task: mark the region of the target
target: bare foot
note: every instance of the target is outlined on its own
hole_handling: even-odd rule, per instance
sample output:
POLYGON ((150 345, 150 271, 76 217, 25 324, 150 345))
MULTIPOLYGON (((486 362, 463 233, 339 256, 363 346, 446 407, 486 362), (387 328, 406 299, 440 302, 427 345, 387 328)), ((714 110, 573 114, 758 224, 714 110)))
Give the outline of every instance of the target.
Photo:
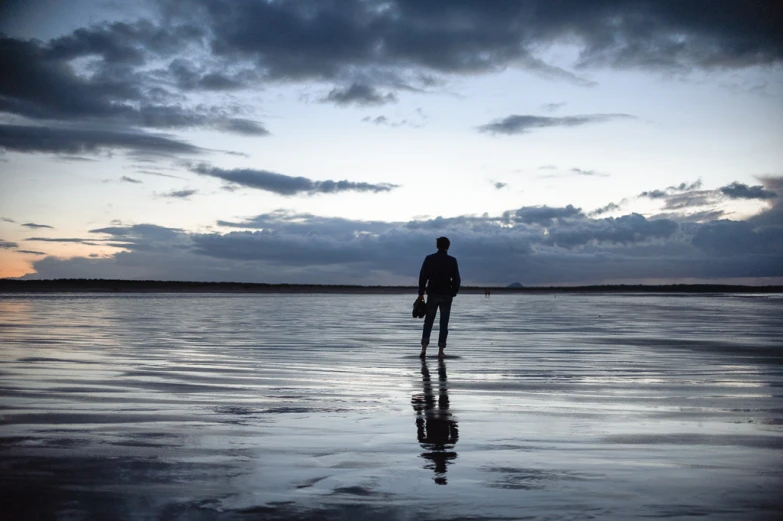
POLYGON ((424 359, 426 356, 426 350, 422 350, 419 356, 419 358, 424 359))
POLYGON ((440 350, 439 348, 438 358, 441 359, 445 358, 445 354, 443 348, 441 348, 440 350))

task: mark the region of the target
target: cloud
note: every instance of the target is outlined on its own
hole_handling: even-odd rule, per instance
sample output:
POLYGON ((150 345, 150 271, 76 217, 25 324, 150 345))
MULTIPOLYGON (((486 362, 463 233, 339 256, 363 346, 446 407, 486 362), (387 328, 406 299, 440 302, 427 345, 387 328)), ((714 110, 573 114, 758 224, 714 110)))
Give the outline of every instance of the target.
POLYGON ((776 191, 766 190, 762 185, 750 186, 742 183, 734 182, 719 189, 721 193, 732 199, 775 199, 778 195, 776 191))
POLYGON ((195 189, 184 189, 186 190, 181 190, 168 192, 161 195, 162 197, 184 199, 188 199, 199 191, 195 189))
POLYGON ((598 172, 594 170, 585 170, 578 168, 571 168, 571 172, 577 175, 584 176, 604 177, 608 177, 609 174, 598 172))
POLYGON ((479 132, 494 134, 504 134, 509 135, 526 133, 534 129, 553 127, 571 127, 620 119, 633 118, 633 116, 622 114, 594 114, 590 115, 584 115, 560 117, 553 117, 526 115, 511 115, 504 118, 478 127, 479 132))
POLYGON ((543 110, 549 112, 555 112, 567 104, 564 102, 560 102, 558 103, 550 103, 541 105, 541 110, 543 110))
POLYGON ((152 170, 143 169, 139 169, 134 171, 137 173, 147 175, 177 179, 184 179, 183 177, 159 172, 152 170))
POLYGON ((251 120, 239 118, 230 118, 219 122, 214 126, 218 129, 248 136, 266 136, 271 133, 259 123, 251 120))
POLYGON ((247 169, 238 169, 226 170, 202 164, 190 169, 196 173, 221 179, 227 182, 247 187, 271 192, 287 196, 302 194, 307 195, 344 192, 348 191, 377 193, 391 191, 399 186, 386 183, 375 184, 360 182, 326 180, 322 181, 316 181, 303 177, 293 177, 263 170, 247 169))
POLYGON ((622 201, 620 204, 611 202, 605 206, 594 210, 588 214, 591 217, 602 215, 611 212, 616 211, 621 209, 622 201))
POLYGON ((549 231, 545 242, 554 246, 569 248, 589 244, 587 243, 628 244, 643 243, 651 239, 664 239, 672 236, 678 229, 677 223, 668 219, 648 220, 643 216, 638 214, 630 214, 616 218, 607 218, 596 220, 588 220, 569 226, 558 227, 549 231))
MULTIPOLYGON (((727 199, 754 199, 770 201, 775 200, 779 192, 774 187, 778 185, 780 178, 770 177, 763 180, 773 188, 765 187, 760 185, 752 186, 737 182, 712 190, 699 190, 702 186, 701 180, 691 183, 685 182, 662 189, 651 190, 640 193, 638 197, 662 201, 664 212, 658 217, 665 217, 685 222, 706 222, 720 219, 727 214, 726 209, 719 206, 727 199)), ((761 214, 766 219, 770 219, 776 214, 778 205, 773 205, 772 211, 766 211, 752 219, 762 219, 761 214)))
MULTIPOLYGON (((779 198, 772 200, 772 206, 763 212, 747 220, 756 227, 762 226, 769 227, 781 226, 783 222, 783 198, 779 198)), ((768 176, 760 178, 764 186, 767 191, 773 191, 778 194, 783 193, 783 176, 768 176)))
POLYGON ((571 205, 562 208, 554 207, 550 207, 546 206, 523 207, 515 211, 505 213, 504 218, 514 222, 544 226, 552 225, 555 221, 559 221, 565 219, 579 219, 584 217, 582 210, 571 205))
MULTIPOLYGON (((250 136, 267 136, 268 129, 240 109, 231 94, 256 92, 267 85, 315 82, 336 86, 321 100, 340 105, 366 106, 395 102, 400 91, 421 92, 460 76, 498 73, 513 67, 552 79, 587 86, 594 84, 580 74, 604 67, 681 72, 780 65, 783 61, 779 8, 770 0, 739 2, 716 9, 708 0, 685 2, 598 2, 587 9, 579 0, 508 2, 418 2, 410 0, 328 2, 313 0, 290 2, 257 2, 226 0, 161 0, 138 21, 97 22, 46 41, 0 36, 0 78, 0 112, 65 127, 78 125, 132 130, 208 128, 250 136), (577 50, 570 70, 546 62, 541 51, 564 45, 577 50), (204 104, 205 93, 215 105, 204 104)), ((489 133, 519 133, 542 127, 582 125, 618 115, 545 118, 538 116, 512 116, 481 127, 489 133)), ((76 146, 66 139, 70 146, 21 146, 12 147, 19 152, 90 150, 118 143, 76 146)), ((28 142, 21 127, 7 127, 5 132, 21 133, 19 140, 28 142)), ((557 102, 543 107, 548 111, 560 108, 557 102)))
POLYGON ((122 149, 142 154, 197 154, 203 151, 199 148, 163 135, 138 132, 120 132, 108 130, 11 125, 0 124, 0 148, 10 151, 30 153, 78 153, 97 152, 101 150, 122 149))
POLYGON ((49 225, 45 225, 33 223, 30 222, 28 223, 21 224, 21 226, 32 229, 54 229, 54 227, 49 225))
POLYGON ((140 180, 135 179, 127 176, 122 176, 120 179, 121 182, 133 183, 134 184, 139 184, 144 183, 140 180))
POLYGON ((722 255, 755 254, 783 254, 783 225, 764 227, 754 227, 752 223, 741 221, 720 220, 707 223, 697 229, 693 237, 693 244, 698 247, 708 252, 722 255))
POLYGON ((607 66, 625 68, 680 70, 695 68, 735 68, 780 63, 783 53, 779 43, 780 28, 774 3, 768 1, 738 4, 717 9, 706 0, 677 4, 632 1, 603 2, 588 9, 578 0, 553 3, 543 0, 524 2, 419 2, 412 0, 337 3, 316 1, 289 2, 237 2, 226 0, 213 0, 208 3, 189 1, 166 4, 169 18, 191 21, 203 20, 209 28, 210 45, 215 55, 256 62, 268 79, 335 78, 355 70, 418 68, 449 74, 491 72, 514 66, 533 70, 553 68, 535 56, 538 49, 557 44, 577 45, 579 52, 577 67, 607 66))
POLYGON ((34 255, 46 255, 46 253, 38 251, 30 250, 19 249, 15 251, 19 252, 18 253, 34 255))
POLYGON ((719 201, 716 191, 708 190, 701 190, 697 191, 691 191, 666 195, 664 208, 668 210, 679 210, 688 208, 708 206, 718 203, 719 201))
POLYGON ((3 222, 14 223, 18 222, 12 219, 3 217, 4 218, 0 218, 3 222))
POLYGON ((91 239, 73 238, 56 238, 34 237, 24 239, 24 241, 37 242, 69 243, 83 244, 84 245, 95 246, 98 244, 91 239))
POLYGON ((508 184, 503 182, 494 182, 493 185, 496 189, 500 190, 504 188, 508 187, 508 184))
POLYGON ((657 199, 664 198, 668 195, 683 192, 687 192, 699 189, 702 185, 702 181, 700 179, 691 183, 683 182, 678 185, 674 185, 670 186, 665 189, 658 189, 649 191, 645 191, 639 194, 639 197, 646 197, 652 199, 657 199))
POLYGON ((420 128, 424 125, 427 118, 420 109, 417 109, 412 119, 407 118, 403 119, 393 120, 383 115, 380 115, 376 117, 366 116, 360 121, 367 123, 371 123, 378 126, 383 125, 395 128, 402 127, 420 128))
MULTIPOLYGON (((99 126, 167 129, 201 127, 248 135, 265 135, 269 133, 259 123, 246 119, 229 116, 233 109, 227 102, 212 108, 202 103, 189 103, 182 82, 176 84, 182 90, 172 89, 171 84, 175 78, 167 78, 165 73, 149 66, 151 62, 174 56, 190 47, 199 47, 203 29, 194 24, 165 27, 149 21, 141 21, 131 24, 120 22, 97 24, 47 42, 28 41, 0 36, 0 53, 9 58, 0 65, 0 75, 7 79, 0 85, 0 111, 38 120, 88 124, 99 126), (90 60, 87 70, 78 65, 78 60, 90 60)), ((213 71, 204 75, 199 83, 203 90, 224 90, 232 80, 219 72, 213 71)), ((237 82, 236 87, 247 86, 237 82)))
POLYGON ((344 88, 336 88, 330 91, 329 94, 322 99, 323 102, 329 102, 344 106, 353 104, 363 106, 383 105, 384 104, 396 102, 397 100, 396 96, 392 93, 381 94, 378 90, 371 86, 357 83, 344 88))
POLYGON ((571 205, 562 208, 524 207, 504 212, 498 216, 463 216, 403 222, 364 221, 329 217, 279 210, 235 221, 219 221, 228 232, 199 233, 147 224, 93 229, 89 233, 109 236, 101 240, 122 244, 125 251, 104 258, 42 259, 34 264, 38 273, 27 278, 89 277, 179 280, 230 280, 234 281, 362 284, 414 284, 422 257, 433 250, 435 237, 446 235, 452 239, 452 253, 458 257, 466 284, 505 284, 518 280, 525 285, 574 284, 655 280, 712 279, 750 277, 783 277, 783 228, 746 221, 680 222, 670 219, 649 219, 635 213, 613 218, 590 218, 571 205))
POLYGON ((661 215, 669 218, 678 219, 694 220, 697 214, 703 219, 708 218, 709 214, 704 212, 718 212, 716 205, 721 202, 720 192, 716 190, 699 190, 702 185, 701 179, 691 183, 683 182, 678 185, 673 185, 666 188, 641 192, 637 197, 663 201, 663 209, 670 212, 661 215), (702 208, 695 212, 690 210, 702 208))
POLYGON ((381 115, 374 118, 368 116, 362 119, 363 122, 367 122, 372 123, 376 125, 386 125, 391 124, 386 116, 381 115))
POLYGON ((667 192, 664 190, 655 189, 657 190, 645 191, 639 194, 639 197, 646 197, 652 199, 659 199, 667 197, 667 192))
POLYGON ((13 249, 18 248, 18 243, 7 241, 0 239, 0 249, 13 249))

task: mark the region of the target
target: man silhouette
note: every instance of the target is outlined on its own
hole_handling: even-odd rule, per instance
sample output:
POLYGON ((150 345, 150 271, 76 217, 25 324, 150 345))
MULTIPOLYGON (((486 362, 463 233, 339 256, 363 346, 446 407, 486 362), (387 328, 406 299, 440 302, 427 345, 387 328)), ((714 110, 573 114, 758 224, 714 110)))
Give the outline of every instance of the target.
POLYGON ((436 314, 440 309, 440 315, 438 345, 439 349, 438 357, 443 359, 448 333, 448 325, 453 297, 457 295, 460 288, 461 280, 456 259, 447 253, 451 243, 447 237, 439 237, 436 241, 437 252, 426 257, 420 270, 418 291, 419 299, 423 300, 425 291, 428 297, 426 304, 426 312, 421 343, 422 349, 419 357, 424 359, 429 341, 436 314))

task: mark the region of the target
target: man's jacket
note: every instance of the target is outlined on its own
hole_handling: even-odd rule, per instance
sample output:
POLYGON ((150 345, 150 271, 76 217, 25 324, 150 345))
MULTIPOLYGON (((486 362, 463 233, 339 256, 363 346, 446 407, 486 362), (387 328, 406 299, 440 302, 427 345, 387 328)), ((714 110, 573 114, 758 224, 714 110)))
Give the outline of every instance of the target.
POLYGON ((422 295, 426 292, 427 295, 449 296, 456 296, 460 288, 461 280, 456 258, 449 255, 443 249, 426 257, 424 261, 420 272, 418 294, 422 295))

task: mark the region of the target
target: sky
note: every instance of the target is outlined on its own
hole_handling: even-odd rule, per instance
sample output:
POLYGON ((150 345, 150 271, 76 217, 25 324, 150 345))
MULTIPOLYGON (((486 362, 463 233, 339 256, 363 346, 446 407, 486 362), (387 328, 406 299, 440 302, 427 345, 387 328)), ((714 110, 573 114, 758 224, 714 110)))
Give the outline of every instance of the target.
POLYGON ((424 256, 435 251, 435 238, 449 236, 465 285, 552 285, 694 283, 783 284, 783 8, 778 1, 462 0, 5 0, 0 9, 0 277, 32 279, 83 278, 382 285, 415 285, 424 256))

